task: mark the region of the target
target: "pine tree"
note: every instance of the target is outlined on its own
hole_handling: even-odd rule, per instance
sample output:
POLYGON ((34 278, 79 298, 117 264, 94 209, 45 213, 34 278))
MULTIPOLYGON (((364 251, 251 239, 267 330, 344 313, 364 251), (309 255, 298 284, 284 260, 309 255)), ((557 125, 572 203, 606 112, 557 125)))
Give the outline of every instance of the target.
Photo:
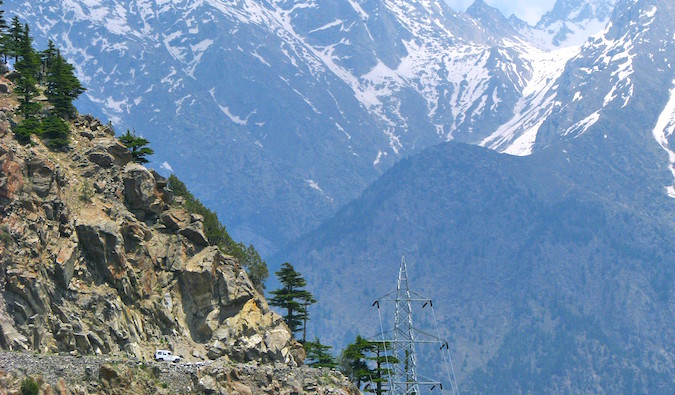
MULTIPOLYGON (((276 274, 283 287, 277 290, 269 292, 274 296, 270 300, 270 305, 285 309, 284 319, 292 333, 299 331, 302 325, 304 336, 306 333, 306 323, 309 317, 307 309, 309 305, 316 302, 310 292, 303 289, 306 285, 306 281, 294 268, 290 263, 286 262, 276 274)), ((303 336, 303 343, 305 339, 303 336)))
POLYGON ((15 90, 19 97, 19 111, 26 119, 33 116, 38 113, 41 107, 39 103, 32 102, 32 99, 38 95, 37 80, 36 78, 39 72, 40 63, 39 57, 32 46, 33 41, 30 35, 30 30, 27 24, 21 30, 22 32, 16 48, 16 58, 15 69, 21 74, 17 81, 15 90))
POLYGON ((6 56, 13 57, 15 58, 15 62, 18 61, 18 49, 20 45, 21 39, 24 32, 23 26, 19 20, 18 16, 14 16, 11 21, 8 33, 6 37, 6 56))
POLYGON ((0 0, 0 53, 4 58, 4 63, 7 64, 7 45, 8 37, 7 33, 8 25, 4 17, 4 10, 1 8, 3 4, 3 0, 0 0))
POLYGON ((354 342, 348 345, 341 354, 339 364, 340 371, 344 374, 360 389, 363 383, 369 382, 374 372, 368 365, 367 353, 374 351, 378 347, 373 343, 358 335, 354 342))
POLYGON ((264 290, 264 281, 268 278, 269 272, 265 261, 263 261, 259 254, 252 244, 247 247, 240 243, 238 247, 242 251, 240 261, 241 265, 246 269, 249 278, 258 292, 263 294, 264 290))
POLYGON ((131 152, 133 162, 141 164, 148 163, 146 156, 154 154, 154 150, 148 147, 149 141, 142 137, 136 136, 135 132, 133 133, 127 129, 126 133, 118 138, 131 152))
POLYGON ((60 118, 52 115, 44 119, 42 126, 42 137, 47 140, 46 143, 49 148, 54 149, 61 149, 68 146, 70 130, 68 124, 60 118))
MULTIPOLYGON (((75 75, 73 66, 65 60, 57 49, 53 54, 54 48, 49 47, 43 54, 42 62, 46 67, 46 89, 45 93, 47 98, 54 107, 52 111, 55 115, 65 118, 73 117, 76 113, 76 109, 72 103, 80 95, 86 90, 81 84, 75 75)), ((143 153, 139 153, 141 159, 145 161, 137 163, 146 163, 144 156, 152 154, 152 150, 148 148, 142 149, 143 153)), ((146 146, 148 141, 143 139, 146 146)))
POLYGON ((58 50, 51 39, 48 42, 48 46, 45 50, 40 53, 41 60, 42 62, 41 77, 44 76, 46 77, 48 71, 54 60, 59 53, 58 50))
POLYGON ((375 362, 375 366, 372 370, 372 378, 371 383, 374 384, 374 388, 367 388, 364 392, 374 393, 380 395, 387 393, 390 391, 386 387, 391 370, 389 367, 393 364, 398 364, 399 360, 394 356, 389 354, 392 350, 389 342, 376 341, 378 342, 371 342, 375 347, 370 350, 373 355, 367 357, 367 360, 375 362))
POLYGON ((305 364, 311 367, 320 368, 320 367, 331 368, 337 368, 337 363, 334 356, 329 351, 332 347, 321 343, 319 339, 315 337, 314 341, 307 341, 304 345, 307 357, 306 356, 305 364))
POLYGON ((42 125, 40 121, 34 118, 28 118, 23 120, 13 129, 16 139, 22 144, 26 144, 30 142, 31 136, 32 134, 41 135, 42 133, 42 125))

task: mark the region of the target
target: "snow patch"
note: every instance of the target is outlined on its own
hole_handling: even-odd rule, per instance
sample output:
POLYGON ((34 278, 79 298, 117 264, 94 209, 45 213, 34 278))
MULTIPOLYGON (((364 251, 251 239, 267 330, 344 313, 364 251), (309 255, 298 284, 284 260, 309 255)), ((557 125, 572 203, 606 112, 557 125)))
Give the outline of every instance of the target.
MULTIPOLYGON (((675 179, 675 147, 671 147, 669 141, 675 131, 675 80, 672 81, 673 87, 670 91, 670 98, 659 117, 654 129, 652 133, 657 142, 666 152, 668 154, 669 168, 674 178, 675 179)), ((675 199, 675 180, 674 181, 673 185, 667 186, 666 189, 668 196, 675 199)))

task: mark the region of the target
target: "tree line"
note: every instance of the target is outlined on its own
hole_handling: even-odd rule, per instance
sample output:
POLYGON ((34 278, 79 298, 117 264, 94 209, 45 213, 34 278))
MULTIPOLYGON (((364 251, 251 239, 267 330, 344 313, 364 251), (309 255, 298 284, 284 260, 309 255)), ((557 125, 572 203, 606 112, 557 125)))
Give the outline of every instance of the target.
MULTIPOLYGON (((6 66, 12 60, 15 73, 15 89, 19 103, 19 114, 24 118, 14 129, 16 137, 21 143, 28 143, 33 134, 45 139, 47 146, 53 149, 62 149, 68 145, 69 135, 68 120, 76 115, 76 110, 72 102, 86 90, 75 75, 74 68, 61 54, 59 50, 50 39, 46 49, 42 51, 35 51, 29 25, 21 23, 16 15, 8 25, 4 15, 4 10, 0 9, 0 54, 6 66), (34 99, 43 94, 52 106, 44 113, 42 103, 34 99)), ((0 8, 4 2, 0 0, 0 8)))

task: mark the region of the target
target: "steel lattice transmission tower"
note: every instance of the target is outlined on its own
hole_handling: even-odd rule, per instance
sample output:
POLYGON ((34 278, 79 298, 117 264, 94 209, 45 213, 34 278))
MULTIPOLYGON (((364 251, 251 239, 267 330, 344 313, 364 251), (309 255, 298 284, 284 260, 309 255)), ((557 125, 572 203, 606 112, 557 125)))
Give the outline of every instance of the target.
MULTIPOLYGON (((392 360, 398 363, 387 361, 389 376, 389 394, 396 395, 421 394, 421 388, 427 387, 431 390, 440 389, 443 394, 443 386, 441 382, 429 379, 418 374, 416 344, 439 344, 442 352, 444 348, 449 356, 448 343, 438 337, 415 328, 413 324, 413 304, 420 304, 422 308, 430 305, 433 315, 433 304, 431 300, 421 296, 410 289, 406 262, 404 257, 402 257, 398 278, 397 287, 395 291, 377 300, 373 305, 377 305, 379 312, 380 302, 395 302, 394 328, 389 332, 389 339, 384 338, 386 333, 382 332, 382 342, 385 346, 385 351, 391 351, 392 360), (386 350, 388 346, 391 350, 386 350)), ((454 395, 456 386, 453 372, 451 380, 451 390, 454 395)))

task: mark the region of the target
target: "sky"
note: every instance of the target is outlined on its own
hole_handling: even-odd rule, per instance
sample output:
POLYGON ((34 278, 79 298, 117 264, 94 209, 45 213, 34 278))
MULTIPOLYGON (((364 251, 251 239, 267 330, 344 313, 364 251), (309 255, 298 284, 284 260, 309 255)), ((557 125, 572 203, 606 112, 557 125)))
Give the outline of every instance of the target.
MULTIPOLYGON (((498 8, 507 17, 513 14, 532 25, 537 23, 542 15, 553 8, 555 0, 483 0, 492 7, 498 8)), ((475 0, 445 0, 455 11, 465 11, 475 0)))

